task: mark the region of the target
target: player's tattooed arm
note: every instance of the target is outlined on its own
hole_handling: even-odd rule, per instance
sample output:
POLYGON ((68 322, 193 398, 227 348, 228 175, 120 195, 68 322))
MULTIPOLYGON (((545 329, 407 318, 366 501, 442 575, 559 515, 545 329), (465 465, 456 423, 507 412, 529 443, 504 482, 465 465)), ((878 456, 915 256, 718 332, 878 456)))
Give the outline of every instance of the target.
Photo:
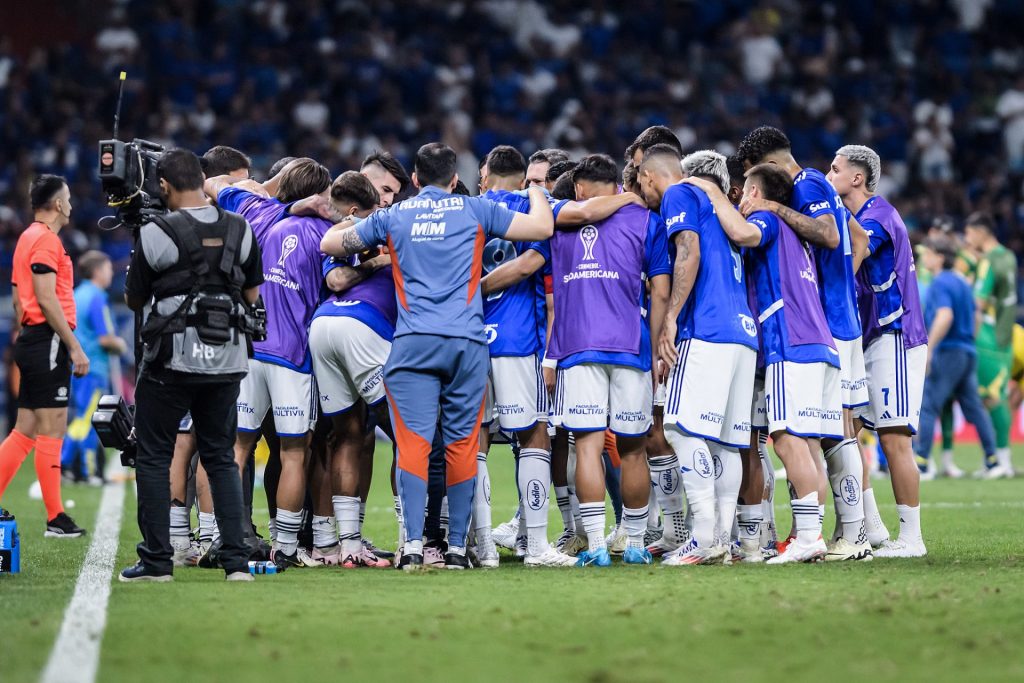
POLYGON ((529 249, 511 261, 501 265, 486 276, 481 281, 482 292, 485 296, 494 292, 504 290, 517 284, 537 272, 545 263, 544 257, 538 252, 533 249, 529 249))
POLYGON ((854 273, 858 271, 864 261, 870 253, 870 239, 866 231, 853 216, 852 213, 848 213, 848 225, 850 233, 854 273))
POLYGON ((813 245, 832 249, 837 247, 840 242, 838 227, 833 216, 829 214, 813 218, 780 203, 760 198, 749 198, 741 204, 740 210, 745 217, 756 211, 765 210, 773 213, 780 218, 804 240, 813 245))
POLYGON ((337 257, 345 257, 365 250, 369 247, 358 234, 354 226, 348 226, 337 230, 333 228, 326 233, 321 242, 321 251, 326 254, 337 257))
POLYGON ((631 192, 623 192, 615 195, 596 197, 583 201, 571 201, 562 206, 555 222, 555 229, 570 230, 607 218, 623 207, 629 204, 638 204, 646 209, 646 205, 641 197, 631 192))
POLYGON ((677 361, 675 342, 677 330, 677 319, 682 309, 692 292, 700 264, 700 245, 698 233, 690 230, 684 230, 673 236, 676 247, 676 257, 669 303, 664 315, 658 343, 658 355, 671 368, 677 361))

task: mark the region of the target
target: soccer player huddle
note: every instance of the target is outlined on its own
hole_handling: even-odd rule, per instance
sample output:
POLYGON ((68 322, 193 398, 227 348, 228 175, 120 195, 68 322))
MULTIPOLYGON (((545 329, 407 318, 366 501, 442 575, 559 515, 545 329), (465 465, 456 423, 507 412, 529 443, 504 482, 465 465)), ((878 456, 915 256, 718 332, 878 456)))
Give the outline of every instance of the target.
MULTIPOLYGON (((615 553, 627 564, 667 565, 836 561, 926 555, 920 527, 919 472, 911 442, 918 428, 928 350, 910 240, 897 210, 875 191, 882 169, 877 153, 859 144, 840 147, 827 173, 799 166, 782 131, 765 125, 748 133, 730 158, 711 150, 685 154, 672 131, 658 125, 642 132, 626 151, 624 170, 608 155, 594 154, 573 162, 561 149, 540 150, 527 160, 512 146, 496 146, 481 163, 479 195, 474 197, 455 175, 455 152, 436 142, 419 149, 411 177, 393 156, 380 151, 334 180, 315 159, 283 159, 264 184, 249 179, 248 158, 224 147, 209 152, 206 193, 223 208, 242 214, 251 224, 262 254, 268 338, 256 343, 238 402, 237 464, 245 472, 261 432, 272 450, 264 480, 270 512, 271 559, 280 567, 498 567, 502 545, 528 566, 609 566, 615 553), (399 537, 396 556, 361 535, 378 427, 397 445, 392 480, 399 537), (863 426, 876 431, 887 459, 901 523, 894 539, 881 520, 856 436, 863 426), (490 466, 515 468, 520 504, 514 518, 492 529, 490 466), (792 518, 787 538, 776 535, 769 436, 788 478, 792 518), (564 527, 552 544, 547 526, 552 488, 564 527), (488 462, 490 444, 511 442, 515 461, 488 462), (834 499, 835 533, 824 536, 825 500, 834 499), (612 498, 615 528, 607 535, 606 500, 612 498)), ((177 564, 215 562, 216 530, 210 502, 199 486, 200 542, 190 542, 184 492, 172 490, 171 532, 177 564)))

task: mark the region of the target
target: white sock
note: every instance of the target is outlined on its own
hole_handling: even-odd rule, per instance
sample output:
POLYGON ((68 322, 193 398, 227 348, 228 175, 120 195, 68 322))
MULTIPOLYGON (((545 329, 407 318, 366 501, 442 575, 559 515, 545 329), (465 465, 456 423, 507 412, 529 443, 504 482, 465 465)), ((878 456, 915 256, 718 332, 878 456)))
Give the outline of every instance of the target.
POLYGON ((652 482, 652 487, 656 494, 658 503, 664 518, 664 533, 667 539, 680 544, 688 533, 684 510, 684 502, 682 478, 678 459, 674 453, 670 455, 656 456, 649 458, 649 464, 652 482))
POLYGON ((400 496, 393 496, 395 514, 398 527, 398 547, 400 548, 404 545, 405 539, 405 533, 403 516, 401 500, 400 496))
POLYGON ((739 539, 741 543, 760 545, 760 537, 761 525, 763 521, 763 509, 761 504, 755 504, 753 505, 738 505, 738 525, 739 539))
POLYGON ((853 544, 862 543, 862 529, 864 522, 864 499, 862 485, 863 467, 856 439, 847 439, 825 452, 825 456, 829 479, 832 490, 837 522, 842 538, 853 544))
POLYGON ((628 542, 628 546, 632 548, 642 549, 645 547, 644 542, 644 537, 647 526, 647 520, 650 508, 646 505, 641 508, 623 508, 622 517, 622 526, 627 535, 628 542))
POLYGON ((653 481, 649 493, 647 527, 647 531, 657 531, 660 527, 660 507, 658 501, 656 488, 653 481))
POLYGON ((816 490, 801 498, 791 501, 797 540, 806 544, 816 542, 821 535, 821 521, 816 490))
POLYGON ((439 525, 446 538, 449 525, 449 511, 447 494, 442 499, 440 510, 440 523, 439 525))
POLYGON ((582 527, 588 537, 589 550, 592 552, 607 547, 604 533, 606 513, 604 500, 599 502, 587 503, 580 502, 579 507, 582 520, 582 527))
POLYGON ((490 483, 487 465, 487 453, 477 452, 477 474, 474 497, 472 505, 472 527, 476 536, 477 545, 490 543, 491 537, 491 525, 492 521, 490 493, 490 483))
POLYGON ((323 549, 332 547, 337 545, 339 541, 339 537, 338 528, 334 516, 323 516, 314 514, 312 520, 313 542, 315 547, 323 549))
POLYGON ((575 527, 573 513, 568 486, 555 486, 554 488, 557 504, 562 517, 564 531, 574 531, 575 527))
POLYGON ((706 442, 702 439, 686 434, 675 426, 666 426, 665 435, 677 456, 682 470, 682 481, 688 504, 692 537, 700 549, 713 547, 716 518, 714 465, 706 442))
POLYGON ((716 543, 725 545, 729 543, 735 523, 739 491, 742 479, 742 462, 738 449, 733 449, 717 444, 712 444, 711 448, 714 460, 720 463, 720 467, 716 467, 716 471, 720 470, 720 474, 715 480, 716 514, 716 543))
POLYGON ((1005 469, 1012 469, 1011 449, 1005 447, 997 449, 996 454, 997 463, 1005 469))
POLYGON ((359 517, 358 519, 360 534, 365 520, 366 505, 365 501, 360 500, 359 509, 359 517))
POLYGON ((900 521, 899 539, 906 541, 921 541, 922 537, 920 525, 920 505, 914 507, 897 504, 897 510, 900 521))
POLYGON ((177 538, 179 543, 184 543, 186 548, 190 540, 190 509, 184 506, 171 505, 169 515, 169 528, 172 545, 177 538))
POLYGON ((952 450, 943 450, 941 454, 941 459, 943 467, 943 471, 948 473, 951 468, 955 467, 954 454, 952 450))
POLYGON ((219 539, 219 530, 214 512, 207 513, 203 512, 198 512, 199 526, 199 536, 201 542, 205 542, 212 543, 219 539))
POLYGON ((875 498, 873 488, 868 488, 863 491, 863 504, 865 516, 865 527, 869 542, 873 545, 877 545, 889 538, 889 533, 880 515, 878 507, 875 498))
POLYGON ((520 524, 525 523, 529 554, 535 556, 542 554, 548 549, 547 528, 549 505, 548 493, 551 481, 550 451, 539 449, 525 448, 520 451, 518 471, 518 488, 522 495, 523 513, 520 524))
POLYGON ((270 517, 268 524, 268 532, 272 544, 276 541, 277 537, 277 526, 275 517, 270 517))
POLYGON ((570 495, 570 504, 574 518, 574 525, 577 535, 582 536, 586 534, 580 512, 580 502, 576 493, 575 485, 576 455, 575 440, 574 435, 570 433, 568 439, 567 472, 567 485, 570 495))
POLYGON ((359 525, 359 516, 360 502, 357 496, 332 496, 332 502, 337 522, 338 536, 341 543, 342 554, 355 554, 359 552, 361 545, 361 535, 359 525))
POLYGON ((774 502, 775 486, 774 468, 768 453, 767 446, 768 434, 761 430, 758 434, 758 450, 761 462, 763 475, 765 484, 764 489, 764 495, 762 500, 763 524, 764 533, 762 539, 762 546, 767 546, 773 542, 777 542, 774 502))
POLYGON ((277 537, 274 543, 274 548, 286 554, 291 554, 295 553, 298 546, 298 540, 297 536, 301 528, 302 522, 302 510, 292 511, 283 509, 279 507, 277 511, 276 520, 277 537))

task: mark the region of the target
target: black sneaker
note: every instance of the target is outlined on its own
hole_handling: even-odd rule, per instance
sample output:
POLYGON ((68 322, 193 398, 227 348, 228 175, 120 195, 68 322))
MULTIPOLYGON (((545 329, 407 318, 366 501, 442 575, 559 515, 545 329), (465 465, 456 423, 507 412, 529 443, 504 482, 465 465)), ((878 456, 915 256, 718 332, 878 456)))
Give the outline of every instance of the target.
POLYGON ((221 565, 219 555, 221 547, 221 540, 219 539, 212 543, 204 554, 200 558, 198 562, 198 567, 206 569, 219 568, 221 565))
POLYGON ((119 574, 117 579, 121 582, 140 582, 144 581, 157 582, 169 582, 173 581, 173 575, 169 572, 159 572, 148 567, 140 561, 134 565, 123 569, 119 574))
POLYGON ((397 567, 399 569, 405 571, 416 571, 424 569, 424 560, 422 554, 409 553, 403 553, 397 567))
POLYGON ((47 527, 43 537, 52 538, 75 538, 80 537, 86 534, 86 530, 80 527, 66 513, 61 512, 54 518, 47 522, 47 527))
POLYGON ((458 554, 453 552, 445 553, 445 569, 450 570, 462 570, 471 568, 469 558, 464 554, 458 554))
POLYGON ((363 536, 362 541, 363 546, 367 548, 372 554, 381 559, 393 560, 395 556, 395 553, 385 550, 374 545, 372 541, 364 537, 363 536))
POLYGON ((296 567, 302 567, 304 566, 297 556, 297 551, 290 554, 286 554, 278 550, 276 550, 271 552, 271 561, 275 563, 279 572, 282 572, 289 568, 296 567))

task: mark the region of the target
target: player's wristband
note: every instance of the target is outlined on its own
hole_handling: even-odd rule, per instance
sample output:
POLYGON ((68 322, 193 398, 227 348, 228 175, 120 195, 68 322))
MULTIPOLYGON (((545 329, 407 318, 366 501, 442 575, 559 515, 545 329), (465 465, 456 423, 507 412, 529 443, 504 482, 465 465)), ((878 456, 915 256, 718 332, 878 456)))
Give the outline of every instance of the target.
POLYGON ((546 368, 555 369, 557 368, 557 359, 547 359, 546 355, 542 361, 542 367, 546 368))

